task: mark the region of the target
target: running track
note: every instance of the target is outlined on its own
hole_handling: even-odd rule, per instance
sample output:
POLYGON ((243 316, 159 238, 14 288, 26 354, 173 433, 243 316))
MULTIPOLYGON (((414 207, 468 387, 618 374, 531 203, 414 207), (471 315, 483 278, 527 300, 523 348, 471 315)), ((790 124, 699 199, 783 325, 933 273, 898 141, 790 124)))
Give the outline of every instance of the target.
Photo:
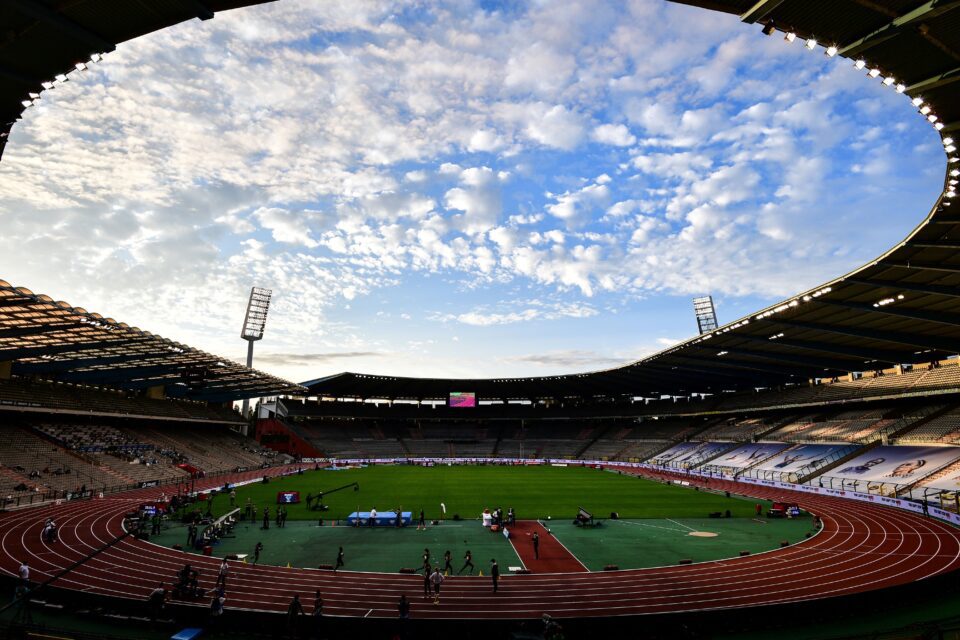
MULTIPOLYGON (((403 592, 411 598, 412 617, 459 619, 488 618, 535 618, 546 612, 559 617, 632 615, 713 610, 805 601, 874 590, 933 577, 960 568, 960 529, 895 508, 713 479, 709 487, 761 498, 790 498, 823 518, 824 530, 811 539, 786 548, 752 556, 692 565, 598 573, 547 573, 501 577, 499 594, 493 595, 488 577, 451 577, 444 583, 442 602, 437 606, 421 602, 422 579, 418 576, 241 565, 233 563, 228 583, 226 607, 284 613, 293 595, 299 593, 308 613, 314 590, 322 590, 326 615, 362 617, 396 617, 396 603, 403 592)), ((143 500, 158 496, 162 489, 151 488, 98 500, 79 501, 0 514, 0 570, 14 576, 20 560, 28 560, 34 581, 41 581, 122 533, 122 515, 143 500), (59 523, 60 541, 49 546, 41 541, 41 527, 49 515, 59 523)), ((181 552, 129 538, 54 584, 59 587, 116 598, 143 600, 160 579, 170 585, 173 575, 186 561, 202 569, 201 586, 212 588, 219 560, 181 552)), ((237 475, 231 481, 261 475, 260 471, 237 475)), ((332 550, 320 549, 317 558, 330 558, 332 550)), ((207 482, 206 487, 225 482, 220 478, 207 482)))

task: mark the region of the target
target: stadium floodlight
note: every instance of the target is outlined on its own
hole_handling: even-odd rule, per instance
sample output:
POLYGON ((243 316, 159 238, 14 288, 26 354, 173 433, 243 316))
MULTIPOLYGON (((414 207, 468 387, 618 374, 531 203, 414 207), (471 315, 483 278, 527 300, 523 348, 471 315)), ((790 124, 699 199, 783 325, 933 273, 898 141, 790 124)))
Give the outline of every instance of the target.
POLYGON ((53 88, 54 86, 53 82, 47 81, 45 81, 41 83, 41 85, 45 90, 49 90, 53 88))
POLYGON ((817 42, 815 38, 811 38, 806 40, 805 45, 807 49, 812 50, 817 46, 817 42))
POLYGON ((776 28, 774 22, 770 21, 771 22, 766 23, 762 30, 762 34, 769 36, 775 32, 776 28))
POLYGON ((951 145, 954 141, 952 137, 947 137, 942 140, 942 141, 945 146, 951 145))
POLYGON ((920 112, 922 115, 926 115, 930 113, 932 110, 930 106, 929 105, 925 105, 920 108, 920 112))
POLYGON ((938 119, 938 116, 934 115, 935 114, 931 114, 927 116, 927 120, 931 123, 935 123, 938 119))
POLYGON ((872 68, 868 73, 869 76, 873 78, 877 78, 881 75, 881 71, 877 68, 872 68))
POLYGON ((902 84, 903 83, 898 83, 895 88, 896 92, 901 94, 905 92, 906 90, 906 85, 902 84))
MULTIPOLYGON (((259 287, 252 287, 240 337, 248 342, 247 357, 246 364, 247 368, 252 368, 254 342, 261 340, 263 336, 273 290, 259 287)), ((244 399, 242 405, 242 416, 246 418, 250 400, 244 399)))
POLYGON ((883 83, 885 86, 892 86, 896 82, 895 78, 891 76, 888 76, 884 78, 883 83))
POLYGON ((698 326, 699 334, 702 335, 718 328, 718 323, 714 304, 711 296, 698 297, 693 299, 694 309, 698 326))
POLYGON ((838 48, 835 46, 830 46, 826 48, 825 53, 828 57, 832 57, 836 56, 838 52, 838 48))
POLYGON ((792 43, 796 38, 796 34, 793 32, 787 32, 785 35, 784 39, 787 41, 792 43))
POLYGON ((924 102, 923 98, 921 97, 916 97, 912 99, 912 104, 916 107, 920 107, 924 102))
POLYGON ((79 71, 83 71, 87 68, 85 63, 83 62, 79 62, 75 64, 75 68, 79 71))
POLYGON ((855 65, 854 65, 856 69, 861 70, 865 68, 866 66, 866 61, 862 59, 858 59, 857 61, 856 59, 855 65))
POLYGON ((265 327, 267 315, 269 309, 272 292, 272 290, 258 287, 252 287, 244 320, 241 336, 244 339, 252 342, 262 339, 265 327))

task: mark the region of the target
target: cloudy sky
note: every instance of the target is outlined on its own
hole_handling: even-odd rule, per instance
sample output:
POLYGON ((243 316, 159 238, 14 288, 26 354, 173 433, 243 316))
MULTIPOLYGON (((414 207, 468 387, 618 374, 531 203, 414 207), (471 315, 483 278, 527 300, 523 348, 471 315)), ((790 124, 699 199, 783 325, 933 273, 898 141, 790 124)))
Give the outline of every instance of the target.
POLYGON ((854 268, 896 242, 922 218, 942 183, 944 155, 938 138, 905 98, 843 61, 740 24, 736 18, 656 0, 533 2, 284 1, 187 23, 128 43, 50 92, 16 126, 0 167, 0 279, 225 356, 241 359, 246 349, 238 334, 250 285, 275 289, 265 340, 257 345, 258 368, 299 381, 343 371, 436 376, 542 375, 604 368, 636 359, 696 333, 690 297, 713 293, 723 323, 854 268))

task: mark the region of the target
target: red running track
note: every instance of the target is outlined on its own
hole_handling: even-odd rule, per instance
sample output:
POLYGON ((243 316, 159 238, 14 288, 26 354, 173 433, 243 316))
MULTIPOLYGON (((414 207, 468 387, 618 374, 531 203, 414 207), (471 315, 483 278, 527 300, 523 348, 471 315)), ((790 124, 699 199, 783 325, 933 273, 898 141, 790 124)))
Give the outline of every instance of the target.
POLYGON ((511 531, 510 541, 521 560, 524 568, 534 573, 576 573, 589 571, 562 543, 549 533, 547 529, 537 521, 517 521, 511 531), (532 540, 532 535, 535 531, 539 537, 539 553, 535 555, 532 540))
MULTIPOLYGON (((960 529, 895 508, 713 479, 710 487, 760 498, 788 498, 822 517, 824 529, 811 539, 786 548, 746 557, 682 566, 595 573, 550 573, 502 576, 499 593, 492 594, 488 577, 449 577, 444 584, 444 596, 440 605, 424 604, 411 597, 412 617, 458 619, 539 617, 544 611, 559 617, 632 615, 725 609, 807 601, 869 591, 931 578, 960 568, 960 529)), ((97 549, 122 532, 122 515, 140 502, 162 491, 154 487, 100 500, 81 501, 4 513, 0 518, 0 570, 15 576, 19 561, 29 561, 33 579, 39 581, 97 549), (58 520, 61 541, 48 546, 41 539, 41 528, 48 515, 58 520)), ((295 593, 307 604, 317 588, 323 592, 326 615, 394 617, 399 595, 417 596, 422 590, 421 576, 301 569, 234 564, 228 582, 226 607, 282 613, 295 593)), ((219 560, 163 548, 144 541, 127 539, 58 581, 57 586, 117 598, 143 600, 160 579, 168 583, 186 561, 202 569, 201 585, 212 588, 219 560)), ((225 481, 221 477, 207 486, 225 481)))

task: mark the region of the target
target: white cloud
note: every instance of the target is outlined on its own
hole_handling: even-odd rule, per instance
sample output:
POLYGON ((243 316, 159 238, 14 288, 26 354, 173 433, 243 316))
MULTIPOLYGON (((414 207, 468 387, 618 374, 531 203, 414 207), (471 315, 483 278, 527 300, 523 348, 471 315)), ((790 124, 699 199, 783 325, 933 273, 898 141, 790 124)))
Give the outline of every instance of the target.
POLYGON ((624 124, 604 124, 595 127, 592 133, 592 138, 598 142, 605 144, 622 147, 631 146, 636 143, 636 138, 624 124))

